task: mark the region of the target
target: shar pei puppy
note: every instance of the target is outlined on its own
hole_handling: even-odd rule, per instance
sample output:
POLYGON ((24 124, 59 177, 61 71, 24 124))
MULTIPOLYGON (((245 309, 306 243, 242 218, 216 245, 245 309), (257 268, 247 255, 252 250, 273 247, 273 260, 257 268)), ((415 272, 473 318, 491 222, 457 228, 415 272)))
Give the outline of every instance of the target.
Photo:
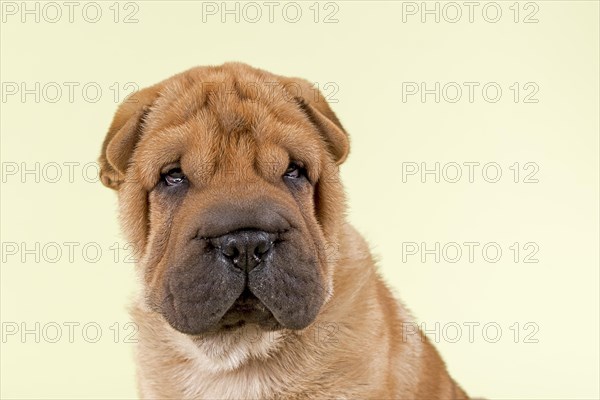
POLYGON ((139 395, 145 399, 464 399, 468 397, 448 374, 444 362, 382 280, 365 241, 345 220, 345 196, 337 169, 349 153, 349 136, 321 93, 303 79, 282 77, 237 62, 218 66, 193 68, 133 94, 119 106, 102 146, 100 161, 102 183, 118 192, 121 223, 127 238, 136 248, 136 268, 143 289, 130 312, 139 329, 136 355, 139 395))

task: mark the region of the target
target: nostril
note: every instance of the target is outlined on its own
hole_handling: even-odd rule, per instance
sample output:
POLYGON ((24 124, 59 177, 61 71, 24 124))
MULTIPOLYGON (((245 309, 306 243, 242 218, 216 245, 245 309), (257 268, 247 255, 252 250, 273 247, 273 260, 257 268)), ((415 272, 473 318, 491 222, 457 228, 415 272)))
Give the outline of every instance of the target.
POLYGON ((234 258, 238 256, 240 254, 238 241, 234 237, 230 237, 226 239, 225 239, 220 248, 221 252, 226 256, 230 258, 234 258))
POLYGON ((254 250, 254 255, 255 259, 260 260, 263 256, 269 252, 273 245, 273 241, 265 240, 267 241, 262 241, 258 242, 254 250))
POLYGON ((239 255, 239 251, 234 247, 222 247, 221 250, 222 253, 226 256, 230 258, 234 258, 238 256, 239 255))

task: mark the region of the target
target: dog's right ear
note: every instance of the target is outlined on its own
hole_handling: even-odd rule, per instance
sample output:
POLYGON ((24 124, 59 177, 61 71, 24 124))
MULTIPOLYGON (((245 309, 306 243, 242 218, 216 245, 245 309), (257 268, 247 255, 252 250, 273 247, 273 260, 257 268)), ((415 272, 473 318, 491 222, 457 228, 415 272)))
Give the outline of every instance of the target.
POLYGON ((101 154, 99 158, 100 172, 100 179, 105 186, 117 190, 124 181, 126 172, 130 159, 141 136, 143 128, 144 120, 149 111, 152 104, 158 96, 160 87, 158 84, 144 89, 132 94, 120 105, 114 117, 108 132, 103 143, 101 154))

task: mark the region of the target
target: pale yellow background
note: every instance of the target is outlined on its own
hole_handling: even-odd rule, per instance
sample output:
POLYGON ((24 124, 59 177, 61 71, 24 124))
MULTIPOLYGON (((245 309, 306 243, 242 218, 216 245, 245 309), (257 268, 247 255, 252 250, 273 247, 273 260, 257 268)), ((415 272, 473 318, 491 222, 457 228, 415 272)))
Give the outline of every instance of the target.
MULTIPOLYGON (((297 24, 288 23, 276 12, 274 22, 235 23, 232 16, 223 24, 216 15, 203 22, 201 2, 138 2, 137 24, 114 23, 109 3, 102 3, 103 17, 96 25, 83 21, 79 6, 74 22, 40 23, 11 16, 1 27, 1 81, 23 83, 80 82, 72 104, 66 94, 56 103, 11 97, 1 104, 2 163, 91 162, 97 158, 106 129, 117 106, 109 87, 115 82, 147 86, 192 66, 238 60, 281 74, 301 76, 322 85, 333 81, 339 89, 333 107, 351 135, 353 152, 341 171, 348 191, 350 218, 372 245, 386 279, 419 320, 433 327, 435 323, 497 322, 504 332, 497 344, 484 341, 479 327, 471 344, 465 334, 456 344, 442 339, 437 344, 453 376, 472 395, 506 399, 599 398, 598 117, 598 3, 594 1, 537 1, 539 24, 513 23, 510 2, 500 2, 504 17, 496 24, 484 22, 479 6, 474 22, 420 22, 417 15, 402 23, 400 2, 338 2, 337 24, 314 23, 308 3, 302 3, 303 17, 297 24), (486 103, 478 90, 474 103, 421 102, 415 97, 403 104, 400 89, 404 82, 499 82, 504 92, 499 103, 486 103), (498 162, 504 171, 501 181, 492 185, 477 175, 475 183, 422 182, 415 176, 402 183, 402 162, 462 162, 498 162), (402 263, 401 242, 469 242, 499 242, 505 254, 497 264, 485 262, 479 252, 475 262, 420 262, 416 255, 402 263), (513 183, 509 166, 515 162, 539 164, 538 184, 513 183), (508 246, 514 243, 537 242, 539 263, 514 263, 508 246), (536 82, 538 104, 513 103, 511 83, 536 82), (104 93, 96 104, 81 97, 81 85, 97 81, 104 93), (523 323, 536 323, 538 343, 523 343, 523 323), (521 323, 521 338, 515 344, 509 326, 521 323)), ((35 324, 78 322, 73 343, 69 343, 66 326, 58 343, 10 335, 1 346, 1 398, 132 398, 136 396, 131 344, 123 343, 126 306, 136 289, 132 264, 112 261, 111 244, 123 241, 116 220, 116 195, 98 183, 87 183, 81 178, 81 165, 75 169, 75 182, 37 183, 10 175, 2 185, 1 240, 6 243, 97 242, 104 252, 96 264, 83 261, 80 245, 71 264, 66 253, 55 263, 9 256, 1 268, 1 322, 35 324), (97 322, 104 332, 97 344, 85 342, 80 327, 87 322, 97 322), (110 325, 121 323, 119 343, 115 343, 110 325)))

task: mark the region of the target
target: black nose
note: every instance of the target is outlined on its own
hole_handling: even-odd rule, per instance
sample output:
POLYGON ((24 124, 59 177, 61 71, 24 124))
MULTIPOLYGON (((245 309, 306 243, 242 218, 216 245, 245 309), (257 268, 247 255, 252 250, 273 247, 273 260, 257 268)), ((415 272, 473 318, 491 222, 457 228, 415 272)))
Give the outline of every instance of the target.
POLYGON ((255 230, 242 230, 211 239, 211 243, 221 252, 221 254, 231 261, 236 267, 249 272, 269 256, 275 240, 276 235, 271 233, 255 230))

